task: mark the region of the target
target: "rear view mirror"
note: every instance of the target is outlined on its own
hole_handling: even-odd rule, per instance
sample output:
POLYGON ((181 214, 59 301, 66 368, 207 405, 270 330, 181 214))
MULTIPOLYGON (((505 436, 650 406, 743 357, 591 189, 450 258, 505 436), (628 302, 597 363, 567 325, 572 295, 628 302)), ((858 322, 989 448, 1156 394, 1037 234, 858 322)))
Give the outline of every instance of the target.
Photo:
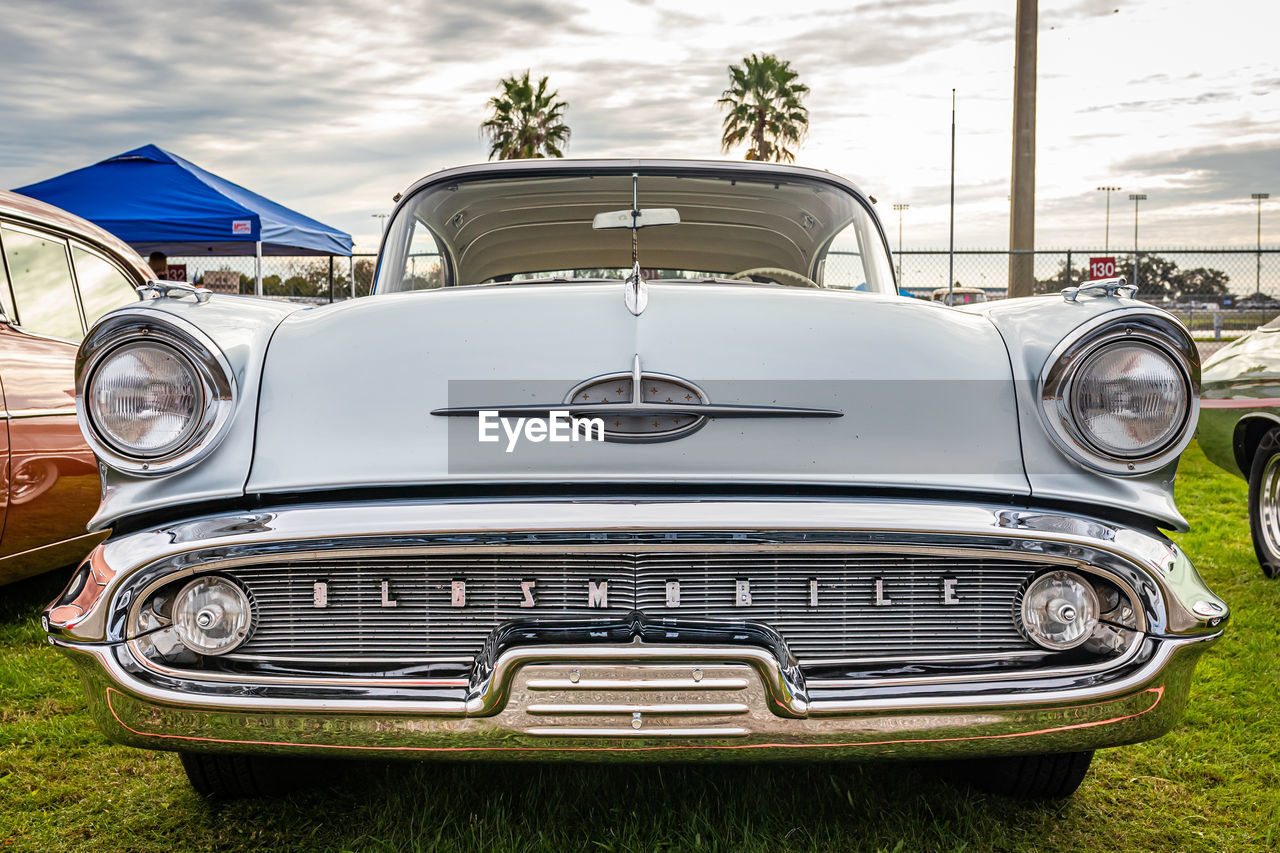
POLYGON ((593 229, 597 230, 641 228, 655 226, 680 224, 680 212, 674 208, 656 208, 634 211, 629 209, 599 213, 594 217, 593 229))

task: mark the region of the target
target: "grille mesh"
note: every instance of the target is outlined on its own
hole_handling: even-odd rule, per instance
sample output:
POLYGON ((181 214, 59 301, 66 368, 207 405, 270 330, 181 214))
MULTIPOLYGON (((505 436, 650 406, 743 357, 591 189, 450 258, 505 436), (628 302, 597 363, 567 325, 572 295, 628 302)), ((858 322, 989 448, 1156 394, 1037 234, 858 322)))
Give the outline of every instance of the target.
POLYGON ((998 654, 1034 648, 1018 634, 1011 617, 1015 593, 1045 564, 1007 559, 894 554, 709 551, 705 552, 456 554, 301 559, 237 568, 226 572, 242 582, 257 602, 257 625, 251 640, 235 654, 235 658, 294 662, 353 661, 371 663, 470 662, 494 627, 506 621, 534 618, 609 618, 640 609, 650 618, 763 622, 781 634, 801 664, 851 658, 905 659, 940 654, 998 654), (588 582, 608 581, 607 608, 588 608, 588 582), (521 580, 533 581, 534 608, 522 607, 521 580), (454 580, 465 581, 466 606, 452 606, 454 580), (314 605, 314 583, 327 583, 327 606, 314 605), (669 581, 679 582, 679 607, 667 606, 669 581), (749 582, 750 605, 738 605, 739 581, 749 582), (950 579, 955 604, 944 604, 944 581, 950 579), (811 603, 811 581, 817 582, 817 604, 811 603), (877 605, 877 579, 881 598, 893 603, 877 605), (388 607, 383 604, 383 582, 387 587, 388 607))

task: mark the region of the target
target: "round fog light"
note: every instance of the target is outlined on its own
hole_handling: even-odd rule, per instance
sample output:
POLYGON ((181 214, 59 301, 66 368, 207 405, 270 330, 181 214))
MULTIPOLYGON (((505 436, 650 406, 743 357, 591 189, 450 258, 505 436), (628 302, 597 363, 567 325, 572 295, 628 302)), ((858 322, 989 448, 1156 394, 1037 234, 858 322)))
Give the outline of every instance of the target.
POLYGON ((1016 611, 1020 630, 1031 641, 1048 650, 1060 651, 1074 648, 1089 640, 1098 624, 1099 602, 1095 590, 1083 577, 1071 571, 1057 570, 1041 575, 1033 580, 1024 591, 1020 605, 1016 611))
POLYGON ((174 627, 181 642, 191 650, 201 655, 219 655, 227 653, 240 646, 248 638, 252 625, 252 605, 246 593, 236 583, 221 577, 211 576, 196 579, 187 584, 175 598, 172 611, 174 627))

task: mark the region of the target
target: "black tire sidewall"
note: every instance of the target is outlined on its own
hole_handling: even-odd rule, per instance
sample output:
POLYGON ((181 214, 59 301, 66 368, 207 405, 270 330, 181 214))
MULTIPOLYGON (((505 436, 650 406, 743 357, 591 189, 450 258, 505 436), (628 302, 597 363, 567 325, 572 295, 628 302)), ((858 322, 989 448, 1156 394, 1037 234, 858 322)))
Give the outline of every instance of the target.
POLYGON ((1250 530, 1256 556, 1263 573, 1270 578, 1280 577, 1280 554, 1273 551, 1267 544, 1262 532, 1262 526, 1260 502, 1263 473, 1270 459, 1280 454, 1280 428, 1273 428, 1263 437, 1253 457, 1249 472, 1248 509, 1250 530))

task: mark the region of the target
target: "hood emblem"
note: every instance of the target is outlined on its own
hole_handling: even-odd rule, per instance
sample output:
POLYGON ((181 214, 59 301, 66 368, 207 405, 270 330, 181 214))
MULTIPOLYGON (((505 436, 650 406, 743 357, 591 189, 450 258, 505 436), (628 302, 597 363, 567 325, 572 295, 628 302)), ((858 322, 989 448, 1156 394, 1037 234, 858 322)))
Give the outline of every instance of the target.
POLYGON ((666 406, 705 406, 711 403, 706 393, 695 385, 679 377, 642 371, 638 354, 631 371, 606 374, 588 379, 570 389, 563 400, 566 409, 576 414, 579 406, 597 404, 613 408, 596 410, 594 416, 603 418, 606 440, 621 442, 665 441, 685 436, 699 429, 706 424, 707 414, 686 410, 676 411, 662 410, 666 406))
POLYGON ((606 441, 631 443, 668 441, 686 436, 700 429, 712 418, 826 418, 841 417, 843 412, 833 409, 712 403, 706 392, 688 380, 672 375, 643 371, 638 353, 633 359, 632 369, 595 376, 572 387, 559 404, 497 404, 440 408, 432 411, 432 415, 448 417, 478 416, 480 412, 497 412, 501 417, 530 416, 548 417, 552 411, 568 412, 575 417, 599 417, 604 421, 606 441))

